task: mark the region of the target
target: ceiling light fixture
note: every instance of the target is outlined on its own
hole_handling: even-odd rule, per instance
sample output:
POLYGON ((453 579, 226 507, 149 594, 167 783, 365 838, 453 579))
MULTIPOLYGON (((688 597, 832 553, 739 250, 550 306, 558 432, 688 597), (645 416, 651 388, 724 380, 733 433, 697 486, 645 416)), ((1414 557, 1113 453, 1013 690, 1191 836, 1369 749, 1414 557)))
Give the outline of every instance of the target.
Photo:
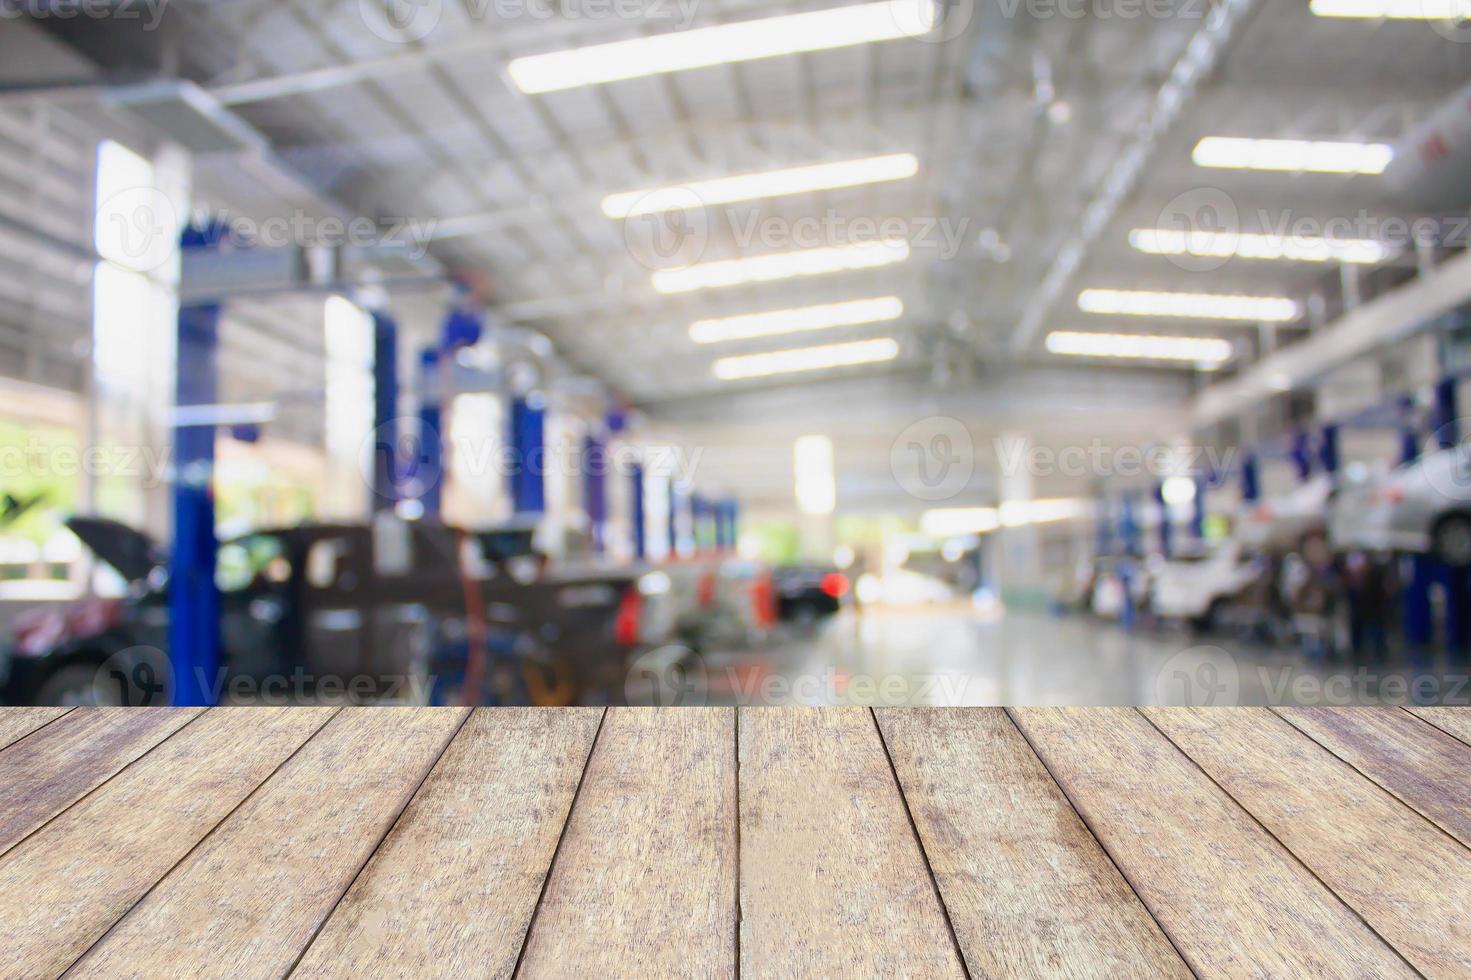
POLYGON ((738 380, 790 373, 804 372, 884 362, 897 358, 900 346, 892 337, 723 358, 716 361, 713 367, 714 376, 722 380, 738 380))
POLYGON ((514 59, 507 67, 512 81, 525 93, 538 94, 659 74, 926 35, 939 23, 940 10, 934 0, 890 0, 661 34, 514 59))
POLYGON ((690 336, 695 343, 708 344, 896 320, 903 314, 904 306, 898 297, 885 297, 749 314, 717 319, 700 320, 690 326, 690 336))
POLYGON ((911 255, 908 243, 902 240, 887 240, 785 252, 703 263, 680 269, 663 270, 653 274, 653 287, 662 294, 680 293, 702 289, 727 287, 755 282, 764 282, 880 267, 905 261, 911 255))
POLYGON ((618 219, 668 211, 851 187, 910 178, 918 174, 918 159, 913 154, 901 153, 710 179, 609 195, 602 201, 602 209, 607 218, 618 219))
POLYGON ((1300 314, 1299 305, 1293 300, 1281 297, 1132 290, 1086 289, 1079 294, 1078 306, 1084 313, 1283 323, 1295 320, 1300 314))
POLYGON ((1329 18, 1411 20, 1460 20, 1471 17, 1471 4, 1466 0, 1312 0, 1310 9, 1315 16, 1329 18))
POLYGON ((1199 166, 1208 168, 1282 172, 1303 172, 1337 174, 1382 174, 1394 157, 1394 147, 1385 144, 1217 137, 1206 137, 1198 143, 1193 152, 1193 160, 1199 166))
POLYGON ((1217 338, 1055 331, 1046 336, 1045 346, 1049 352, 1061 355, 1129 359, 1180 361, 1217 366, 1231 358, 1234 346, 1228 341, 1217 338))
POLYGON ((1189 255, 1201 257, 1235 257, 1258 260, 1320 262, 1336 261, 1348 264, 1377 264, 1389 258, 1393 250, 1379 241, 1360 239, 1334 239, 1311 236, 1254 234, 1227 232, 1185 232, 1166 229, 1133 229, 1128 236, 1131 246, 1144 253, 1158 255, 1189 255))

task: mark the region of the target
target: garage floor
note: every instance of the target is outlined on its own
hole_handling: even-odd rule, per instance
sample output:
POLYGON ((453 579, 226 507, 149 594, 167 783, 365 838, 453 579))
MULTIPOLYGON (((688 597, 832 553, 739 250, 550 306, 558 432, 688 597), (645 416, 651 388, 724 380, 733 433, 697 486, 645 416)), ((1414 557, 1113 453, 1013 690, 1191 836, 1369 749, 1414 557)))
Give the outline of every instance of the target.
POLYGON ((1471 974, 1471 781, 1471 713, 1447 709, 1130 710, 539 710, 229 708, 0 713, 0 975, 23 977, 144 975, 211 976, 916 976, 1463 976, 1471 974))
POLYGON ((906 610, 869 610, 860 617, 845 613, 811 638, 786 640, 764 653, 717 653, 705 656, 700 679, 710 703, 754 705, 1063 705, 1088 706, 1177 705, 1221 706, 1248 705, 1471 704, 1471 664, 1432 654, 1422 665, 1400 658, 1381 666, 1343 662, 1315 666, 1295 651, 1250 644, 1227 636, 1196 637, 1186 631, 1134 632, 1092 618, 1012 611, 988 613, 967 605, 906 610))

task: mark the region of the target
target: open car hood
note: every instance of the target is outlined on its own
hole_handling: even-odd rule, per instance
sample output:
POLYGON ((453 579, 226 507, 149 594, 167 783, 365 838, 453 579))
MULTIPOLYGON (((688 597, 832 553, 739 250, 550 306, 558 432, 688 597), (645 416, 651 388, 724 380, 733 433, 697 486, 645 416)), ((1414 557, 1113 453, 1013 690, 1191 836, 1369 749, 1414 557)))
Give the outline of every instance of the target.
POLYGON ((159 545, 144 533, 116 521, 103 518, 74 516, 66 520, 66 526, 100 559, 110 565, 130 583, 145 581, 153 570, 164 563, 164 555, 159 545))

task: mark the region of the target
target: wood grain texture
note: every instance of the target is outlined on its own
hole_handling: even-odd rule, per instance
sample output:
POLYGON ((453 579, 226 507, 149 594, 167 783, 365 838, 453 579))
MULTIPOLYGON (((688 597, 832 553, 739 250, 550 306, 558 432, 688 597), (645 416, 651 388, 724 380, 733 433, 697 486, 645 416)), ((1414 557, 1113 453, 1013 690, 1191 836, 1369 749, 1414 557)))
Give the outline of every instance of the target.
POLYGON ((199 709, 94 708, 73 711, 0 752, 0 796, 6 803, 0 810, 0 854, 153 748, 196 717, 199 709))
POLYGON ((1421 719, 1448 733, 1462 742, 1471 745, 1471 708, 1428 707, 1406 709, 1421 719))
POLYGON ((1197 974, 1214 977, 1338 976, 1409 977, 1415 973, 1363 922, 1134 709, 1016 709, 1010 713, 1052 771, 1084 819, 1197 974))
POLYGON ((971 974, 978 976, 1108 978, 1123 976, 1190 977, 1191 973, 1004 712, 999 709, 880 710, 876 714, 971 974))
POLYGON ((207 713, 26 839, 0 859, 0 977, 56 977, 69 966, 251 792, 333 715, 335 709, 227 708, 207 713))
POLYGON ((589 761, 583 783, 527 940, 520 974, 528 978, 689 977, 703 980, 734 975, 736 920, 736 791, 733 709, 610 709, 589 761))
POLYGON ((380 849, 360 875, 298 967, 301 977, 511 977, 603 714, 602 710, 481 709, 471 717, 380 849))
POLYGON ((741 977, 749 979, 803 977, 960 977, 965 973, 870 711, 857 709, 742 709, 740 715, 741 977))
POLYGON ((1471 851, 1267 709, 1208 710, 1202 709, 1146 709, 1144 714, 1420 971, 1429 977, 1468 977, 1471 971, 1471 851))
POLYGON ((466 713, 458 709, 348 708, 340 712, 95 945, 72 969, 75 976, 126 977, 280 977, 290 968, 385 835, 463 721, 466 713))
POLYGON ((1399 708, 1277 708, 1279 715, 1462 842, 1471 847, 1471 748, 1437 727, 1399 708))
POLYGON ((67 713, 71 709, 65 708, 41 707, 16 707, 12 708, 0 708, 0 750, 23 738, 67 713))

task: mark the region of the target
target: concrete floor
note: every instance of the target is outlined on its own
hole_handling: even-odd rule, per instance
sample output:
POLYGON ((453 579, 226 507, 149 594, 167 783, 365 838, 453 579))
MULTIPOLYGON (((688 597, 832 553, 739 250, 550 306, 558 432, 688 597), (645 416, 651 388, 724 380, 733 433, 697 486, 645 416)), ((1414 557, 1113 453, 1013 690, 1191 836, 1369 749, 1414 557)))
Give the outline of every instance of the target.
POLYGON ((1471 693, 1467 665, 1432 656, 1428 668, 1397 661, 1381 668, 1342 662, 1314 667, 1295 651, 1249 645, 1226 637, 1196 637, 1182 630, 1139 634, 1081 615, 1052 616, 1035 612, 981 611, 968 604, 912 609, 870 609, 859 615, 846 613, 823 626, 813 637, 784 639, 766 650, 706 654, 683 681, 682 703, 765 705, 805 704, 928 705, 1248 705, 1469 704, 1471 693))

